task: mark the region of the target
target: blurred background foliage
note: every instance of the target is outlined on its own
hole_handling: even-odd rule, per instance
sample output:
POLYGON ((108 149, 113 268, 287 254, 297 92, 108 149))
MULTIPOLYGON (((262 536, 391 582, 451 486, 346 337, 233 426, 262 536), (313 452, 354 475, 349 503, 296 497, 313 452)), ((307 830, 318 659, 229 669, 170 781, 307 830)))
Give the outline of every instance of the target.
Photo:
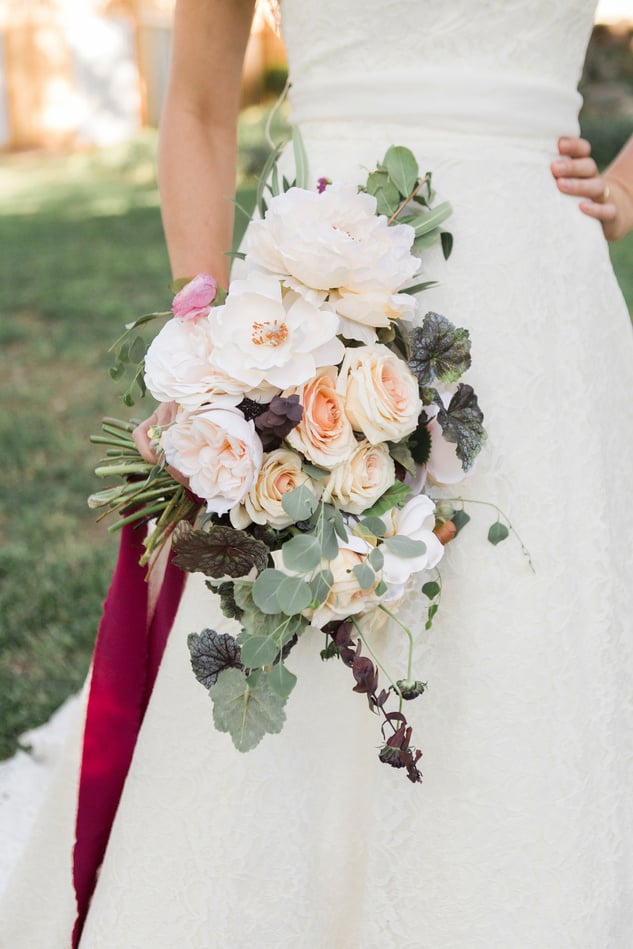
MULTIPOLYGON (((96 487, 92 470, 99 455, 87 437, 98 429, 101 415, 120 415, 125 412, 109 375, 107 349, 123 323, 143 312, 170 307, 168 264, 162 234, 155 170, 156 132, 147 129, 125 144, 99 150, 52 154, 39 151, 4 155, 0 160, 0 443, 2 447, 2 476, 0 480, 0 757, 11 755, 20 732, 45 720, 57 705, 81 685, 87 670, 102 601, 115 558, 117 540, 98 524, 83 500, 96 487)), ((605 165, 633 130, 633 31, 595 33, 582 82, 586 100, 581 123, 599 161, 605 165)), ((261 84, 263 103, 245 108, 240 119, 239 202, 249 208, 253 205, 257 175, 269 152, 263 130, 270 104, 285 83, 284 67, 274 66, 263 72, 261 84)), ((633 236, 612 247, 613 260, 630 308, 633 304, 633 236)), ((147 415, 147 406, 140 405, 137 414, 147 415)), ((282 133, 278 122, 272 137, 282 133)), ((238 216, 238 229, 247 223, 238 216)))

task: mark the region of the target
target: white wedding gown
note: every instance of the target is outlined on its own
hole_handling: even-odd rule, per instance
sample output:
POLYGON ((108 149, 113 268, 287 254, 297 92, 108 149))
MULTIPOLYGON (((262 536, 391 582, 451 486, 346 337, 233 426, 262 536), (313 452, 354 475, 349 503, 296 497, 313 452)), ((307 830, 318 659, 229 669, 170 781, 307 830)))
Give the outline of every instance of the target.
MULTIPOLYGON (((439 198, 453 203, 454 254, 445 265, 438 253, 430 256, 426 275, 441 282, 420 300, 420 314, 431 308, 471 330, 474 359, 469 376, 487 416, 488 442, 464 494, 496 503, 508 514, 533 557, 534 573, 514 537, 494 549, 485 538, 495 512, 472 505, 473 520, 444 555, 444 602, 431 632, 423 632, 424 608, 416 596, 401 608, 416 634, 416 671, 429 687, 408 709, 422 750, 423 784, 415 786, 377 760, 380 727, 340 663, 319 661, 322 636, 304 636, 288 663, 299 676, 282 734, 266 737, 255 751, 243 756, 212 725, 210 700, 190 672, 186 635, 204 626, 227 626, 199 578, 190 578, 150 703, 82 938, 81 949, 518 949, 630 949, 633 944, 633 335, 599 225, 558 192, 549 169, 559 135, 577 132, 577 82, 593 17, 593 0, 283 0, 282 11, 293 82, 290 101, 309 154, 312 176, 359 182, 392 143, 410 146, 433 175, 439 198)), ((67 949, 74 910, 70 876, 74 792, 50 801, 4 905, 0 934, 1 949, 67 949)), ((404 654, 404 635, 392 627, 375 645, 389 659, 404 654)))

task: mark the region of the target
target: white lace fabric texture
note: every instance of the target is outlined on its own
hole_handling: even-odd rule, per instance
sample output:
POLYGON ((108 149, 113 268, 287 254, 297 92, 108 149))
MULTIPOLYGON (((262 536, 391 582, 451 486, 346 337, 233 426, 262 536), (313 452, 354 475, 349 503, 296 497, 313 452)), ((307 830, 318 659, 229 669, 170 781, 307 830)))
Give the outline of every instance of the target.
MULTIPOLYGON (((633 337, 600 228, 557 190, 549 170, 558 135, 576 130, 576 85, 594 10, 590 0, 423 0, 323 0, 319 3, 283 0, 282 14, 295 90, 295 104, 314 176, 359 182, 391 143, 409 145, 452 207, 455 250, 447 264, 432 253, 425 276, 441 282, 420 299, 420 315, 432 308, 471 330, 474 363, 469 376, 486 414, 489 441, 463 493, 504 508, 532 554, 533 573, 515 537, 494 549, 485 538, 495 510, 472 504, 472 519, 441 564, 445 594, 433 628, 424 632, 425 601, 412 594, 399 610, 416 634, 416 675, 429 683, 427 693, 407 708, 422 751, 423 784, 416 787, 377 761, 379 726, 341 664, 319 662, 320 636, 304 636, 288 663, 299 677, 283 731, 243 757, 212 726, 210 700, 191 677, 185 636, 206 626, 229 628, 199 577, 189 580, 141 734, 81 944, 82 949, 247 949, 376 949, 630 949, 633 937, 633 689, 632 614, 633 337), (439 122, 442 77, 452 84, 453 119, 439 122), (489 89, 495 75, 495 103, 482 102, 473 133, 473 89, 489 89), (461 100, 455 98, 454 75, 470 77, 461 100), (523 123, 516 120, 520 102, 531 104, 523 123), (320 100, 334 80, 336 100, 320 100)), ((68 880, 53 888, 50 869, 70 845, 63 827, 44 854, 35 837, 0 917, 1 949, 67 949, 62 935, 51 941, 52 921, 73 906, 68 880)), ((392 626, 375 637, 374 645, 390 667, 405 655, 404 635, 392 626)))

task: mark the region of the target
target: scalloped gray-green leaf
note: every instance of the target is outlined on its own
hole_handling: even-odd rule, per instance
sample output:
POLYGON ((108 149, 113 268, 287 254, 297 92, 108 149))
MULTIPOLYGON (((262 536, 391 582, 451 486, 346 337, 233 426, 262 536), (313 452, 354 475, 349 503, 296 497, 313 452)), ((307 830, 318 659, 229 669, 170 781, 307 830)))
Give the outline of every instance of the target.
POLYGON ((213 717, 215 726, 218 730, 229 734, 237 750, 245 752, 255 748, 266 734, 275 734, 281 731, 286 718, 284 708, 287 699, 278 693, 271 685, 265 672, 249 682, 243 673, 235 669, 228 669, 220 675, 216 684, 210 688, 209 693, 213 703, 213 717))
POLYGON ((435 380, 444 383, 455 382, 471 365, 470 350, 471 346, 469 334, 466 329, 457 327, 440 314, 429 312, 425 316, 422 326, 416 328, 410 334, 409 342, 411 354, 408 365, 417 377, 421 386, 428 386, 435 380))

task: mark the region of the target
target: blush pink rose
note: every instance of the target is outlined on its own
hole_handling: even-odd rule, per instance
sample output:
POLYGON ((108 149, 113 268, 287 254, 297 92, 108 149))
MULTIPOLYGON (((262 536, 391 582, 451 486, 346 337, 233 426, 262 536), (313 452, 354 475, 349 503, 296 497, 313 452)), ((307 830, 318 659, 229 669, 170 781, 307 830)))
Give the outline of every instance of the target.
POLYGON ((283 395, 298 394, 304 410, 301 422, 286 436, 286 441, 314 464, 330 470, 348 459, 356 447, 357 443, 350 423, 346 415, 343 398, 336 390, 337 373, 335 367, 326 367, 318 371, 314 379, 303 386, 286 390, 283 395))
POLYGON ((192 320, 209 314, 211 305, 217 294, 217 284, 213 277, 208 274, 202 273, 196 276, 183 287, 173 298, 172 309, 175 317, 181 320, 192 320))

